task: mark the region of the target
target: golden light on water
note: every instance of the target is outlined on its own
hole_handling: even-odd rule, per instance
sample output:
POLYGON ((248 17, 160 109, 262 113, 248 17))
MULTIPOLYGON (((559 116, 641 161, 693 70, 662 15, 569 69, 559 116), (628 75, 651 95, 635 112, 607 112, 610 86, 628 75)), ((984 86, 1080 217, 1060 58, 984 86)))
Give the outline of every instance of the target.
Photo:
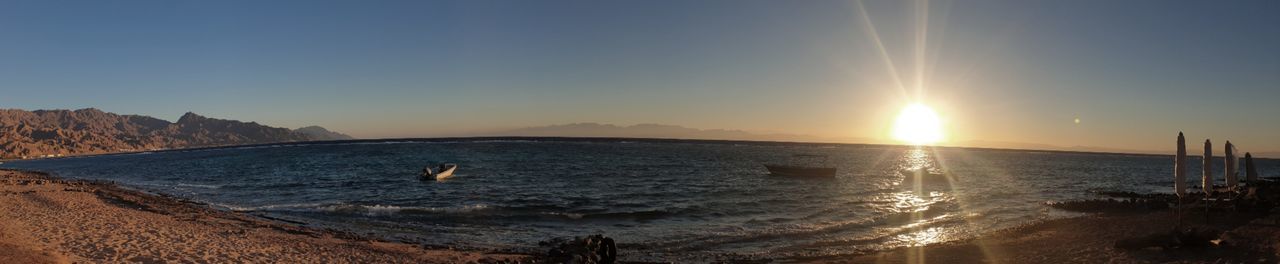
POLYGON ((917 103, 913 103, 904 108, 895 121, 892 133, 894 139, 917 145, 926 145, 940 142, 943 138, 942 124, 940 119, 934 110, 925 105, 917 103))

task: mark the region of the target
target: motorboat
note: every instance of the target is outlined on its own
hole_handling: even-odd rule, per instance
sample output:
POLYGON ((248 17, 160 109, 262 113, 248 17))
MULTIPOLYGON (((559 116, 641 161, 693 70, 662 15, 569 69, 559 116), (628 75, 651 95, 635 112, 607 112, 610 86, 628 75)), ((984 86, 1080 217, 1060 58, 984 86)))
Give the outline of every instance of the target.
POLYGON ((430 167, 424 168, 422 173, 419 179, 426 180, 442 180, 451 177, 455 171, 458 166, 452 163, 446 163, 444 164, 440 164, 437 168, 438 171, 433 171, 430 167))

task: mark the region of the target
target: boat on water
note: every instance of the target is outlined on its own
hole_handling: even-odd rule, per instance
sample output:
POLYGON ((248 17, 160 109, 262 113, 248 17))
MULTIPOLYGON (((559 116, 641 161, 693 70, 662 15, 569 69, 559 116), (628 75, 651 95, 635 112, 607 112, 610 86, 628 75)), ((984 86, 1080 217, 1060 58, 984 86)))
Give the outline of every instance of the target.
POLYGON ((837 168, 831 167, 822 167, 828 157, 824 155, 798 154, 793 156, 791 164, 766 164, 764 165, 771 175, 780 176, 813 177, 836 177, 837 168), (807 164, 796 163, 798 159, 808 160, 807 164))
POLYGON ((438 166, 437 167, 438 172, 433 171, 430 167, 424 168, 422 173, 420 177, 421 180, 442 180, 451 177, 458 166, 452 163, 445 163, 438 166))

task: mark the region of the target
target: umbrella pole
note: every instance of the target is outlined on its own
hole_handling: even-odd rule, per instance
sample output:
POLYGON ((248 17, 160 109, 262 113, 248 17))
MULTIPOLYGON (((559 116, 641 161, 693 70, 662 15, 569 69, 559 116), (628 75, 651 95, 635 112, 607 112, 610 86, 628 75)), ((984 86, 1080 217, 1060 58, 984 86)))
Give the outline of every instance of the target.
POLYGON ((1213 197, 1207 196, 1205 200, 1205 213, 1204 211, 1205 219, 1205 223, 1206 225, 1210 223, 1210 208, 1213 204, 1215 201, 1213 197))

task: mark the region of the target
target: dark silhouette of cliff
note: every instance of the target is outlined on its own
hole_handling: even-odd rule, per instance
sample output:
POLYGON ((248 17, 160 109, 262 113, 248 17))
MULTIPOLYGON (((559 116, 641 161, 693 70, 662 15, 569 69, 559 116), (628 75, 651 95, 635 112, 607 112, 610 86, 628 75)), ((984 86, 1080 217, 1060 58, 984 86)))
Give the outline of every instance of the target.
POLYGON ((245 122, 204 117, 193 113, 187 113, 174 123, 148 116, 134 115, 120 115, 91 108, 76 110, 43 110, 29 111, 14 109, 0 109, 0 158, 8 159, 91 154, 199 147, 321 140, 334 140, 333 134, 346 136, 317 127, 309 127, 304 131, 296 131, 285 128, 270 127, 252 122, 245 122), (320 135, 310 132, 322 131, 332 133, 320 135))
POLYGON ((309 136, 313 138, 313 140, 350 140, 355 138, 348 135, 336 132, 330 131, 322 127, 318 126, 310 126, 299 128, 294 130, 294 132, 301 133, 309 136))

